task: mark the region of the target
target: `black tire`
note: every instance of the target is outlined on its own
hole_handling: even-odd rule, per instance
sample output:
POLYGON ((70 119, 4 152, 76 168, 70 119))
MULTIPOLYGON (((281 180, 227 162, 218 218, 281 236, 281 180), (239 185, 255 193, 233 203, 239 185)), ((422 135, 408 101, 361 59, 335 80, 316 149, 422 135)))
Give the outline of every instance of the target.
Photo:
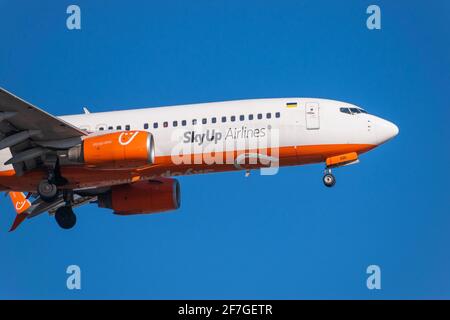
POLYGON ((37 191, 41 199, 46 202, 53 202, 56 198, 58 194, 58 190, 56 185, 51 183, 47 180, 42 180, 38 185, 37 191))
POLYGON ((72 209, 70 206, 63 206, 59 208, 58 208, 55 214, 55 219, 59 226, 63 229, 70 229, 74 227, 76 223, 77 218, 72 209))
POLYGON ((323 178, 323 182, 326 187, 333 187, 335 185, 336 181, 335 177, 331 174, 325 174, 323 178))

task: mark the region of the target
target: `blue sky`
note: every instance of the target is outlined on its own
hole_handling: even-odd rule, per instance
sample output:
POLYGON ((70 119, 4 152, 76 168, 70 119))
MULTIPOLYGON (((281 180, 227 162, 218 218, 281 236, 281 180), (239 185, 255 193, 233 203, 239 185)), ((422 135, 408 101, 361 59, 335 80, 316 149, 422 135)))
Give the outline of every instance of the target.
POLYGON ((113 216, 110 211, 92 205, 77 209, 78 225, 71 231, 58 229, 55 220, 45 215, 25 222, 16 233, 6 233, 15 215, 8 198, 1 198, 0 237, 0 298, 369 298, 450 298, 450 251, 449 176, 450 26, 450 4, 446 1, 295 1, 58 1, 0 1, 0 86, 56 115, 79 113, 84 105, 95 111, 249 98, 300 96, 331 98, 351 102, 394 122, 400 127, 400 135, 394 140, 362 157, 360 164, 335 170, 337 185, 332 189, 325 188, 321 182, 323 165, 283 168, 278 175, 244 177, 243 172, 181 177, 182 208, 174 213, 131 217, 113 216), (370 31, 366 28, 366 6, 376 3, 382 8, 382 30, 370 31), (81 7, 82 31, 69 31, 66 27, 66 8, 73 2, 81 7), (378 264, 382 271, 382 291, 371 291, 366 288, 366 266, 378 264), (82 291, 66 290, 66 266, 78 264, 82 271, 82 291))

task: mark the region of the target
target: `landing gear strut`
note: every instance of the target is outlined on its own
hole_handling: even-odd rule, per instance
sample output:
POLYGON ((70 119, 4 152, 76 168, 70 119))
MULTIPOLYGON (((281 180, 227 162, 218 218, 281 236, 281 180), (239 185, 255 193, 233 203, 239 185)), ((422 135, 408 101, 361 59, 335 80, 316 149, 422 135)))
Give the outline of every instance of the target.
POLYGON ((336 181, 335 177, 334 176, 331 172, 331 169, 326 167, 325 174, 323 177, 323 182, 326 187, 332 187, 335 185, 336 181))
POLYGON ((72 207, 73 203, 73 190, 64 190, 63 193, 63 198, 65 202, 65 205, 57 209, 56 213, 55 214, 55 219, 59 226, 64 229, 70 229, 74 227, 76 223, 76 216, 73 211, 72 207))

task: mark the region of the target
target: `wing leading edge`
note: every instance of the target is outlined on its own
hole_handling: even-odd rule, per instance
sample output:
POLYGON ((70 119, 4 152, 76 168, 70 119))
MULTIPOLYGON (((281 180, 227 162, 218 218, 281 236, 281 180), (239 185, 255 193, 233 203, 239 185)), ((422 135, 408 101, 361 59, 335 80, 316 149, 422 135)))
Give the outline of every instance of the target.
POLYGON ((10 148, 12 158, 7 160, 5 164, 12 164, 17 174, 19 175, 28 170, 33 169, 42 165, 42 159, 45 159, 45 155, 51 152, 52 146, 60 144, 75 144, 87 133, 80 129, 44 111, 12 94, 4 89, 0 88, 0 149, 10 148))

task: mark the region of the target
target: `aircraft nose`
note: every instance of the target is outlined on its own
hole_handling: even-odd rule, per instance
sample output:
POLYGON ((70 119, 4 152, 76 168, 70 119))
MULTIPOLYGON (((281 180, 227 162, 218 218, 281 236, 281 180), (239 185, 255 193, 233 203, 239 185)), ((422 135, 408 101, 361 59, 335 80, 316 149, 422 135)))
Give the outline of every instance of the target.
POLYGON ((383 143, 393 138, 398 135, 399 131, 399 129, 395 124, 391 122, 386 120, 381 120, 377 127, 377 134, 378 138, 380 141, 380 143, 383 143))

